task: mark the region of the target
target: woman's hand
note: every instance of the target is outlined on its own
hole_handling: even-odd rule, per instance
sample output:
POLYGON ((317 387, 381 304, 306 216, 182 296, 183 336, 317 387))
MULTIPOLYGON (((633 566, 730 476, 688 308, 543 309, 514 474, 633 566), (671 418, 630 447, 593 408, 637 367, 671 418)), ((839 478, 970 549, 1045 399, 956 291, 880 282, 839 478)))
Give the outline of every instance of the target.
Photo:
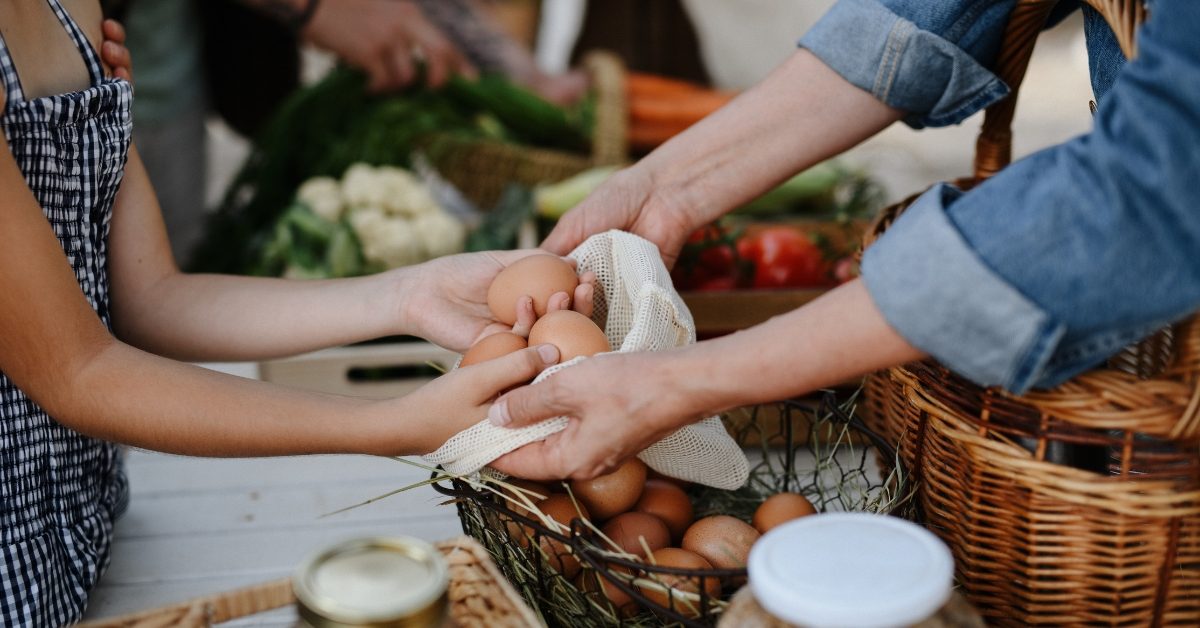
POLYGON ((654 243, 658 248, 668 268, 672 267, 686 239, 693 230, 706 222, 705 217, 694 215, 681 194, 675 194, 669 186, 656 187, 646 168, 640 164, 615 174, 577 206, 562 217, 541 246, 556 254, 566 254, 592 235, 612 229, 629 231, 654 243))
POLYGON ((126 34, 122 25, 115 20, 107 19, 102 24, 102 31, 104 39, 101 45, 101 58, 103 62, 109 69, 112 76, 133 83, 131 55, 125 45, 126 34))
MULTIPOLYGON (((487 304, 487 291, 497 274, 509 265, 527 256, 546 253, 540 250, 520 250, 473 253, 438 258, 417 266, 393 271, 395 277, 406 279, 397 295, 406 332, 420 336, 454 351, 463 352, 481 338, 502 331, 511 331, 525 337, 534 321, 532 302, 526 297, 518 303, 519 318, 516 326, 511 328, 495 320, 487 304)), ((571 308, 587 316, 592 314, 595 277, 593 273, 585 273, 572 296, 563 292, 552 296, 547 307, 550 311, 571 308)))
POLYGON ((667 352, 623 353, 601 355, 561 371, 539 383, 512 391, 499 399, 487 413, 490 422, 508 427, 520 427, 558 416, 567 416, 570 420, 566 428, 542 441, 525 446, 495 460, 490 466, 514 476, 540 480, 590 478, 613 469, 623 460, 634 455, 683 426, 703 418, 706 414, 695 405, 700 397, 687 393, 672 372, 682 351, 667 352))
MULTIPOLYGON (((380 433, 378 443, 401 442, 401 446, 387 446, 389 450, 378 452, 384 455, 426 454, 435 451, 451 437, 484 419, 491 403, 504 391, 532 380, 543 370, 558 362, 559 352, 553 345, 543 344, 447 373, 406 396, 395 400, 382 402, 393 416, 409 417, 413 420, 405 426, 405 433, 380 433)), ((394 432, 394 423, 387 422, 388 429, 394 432)))

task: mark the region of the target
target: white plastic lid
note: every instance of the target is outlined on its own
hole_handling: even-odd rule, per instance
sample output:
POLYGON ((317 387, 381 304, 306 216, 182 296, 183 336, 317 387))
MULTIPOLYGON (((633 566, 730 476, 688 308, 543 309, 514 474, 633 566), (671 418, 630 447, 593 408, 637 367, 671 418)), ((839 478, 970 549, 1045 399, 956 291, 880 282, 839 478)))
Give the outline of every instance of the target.
POLYGON ((953 582, 953 558, 947 546, 926 529, 899 518, 861 513, 840 513, 808 516, 783 524, 762 537, 753 547, 748 562, 749 583, 757 600, 766 611, 785 621, 803 626, 826 628, 842 627, 875 628, 912 625, 932 616, 950 599, 953 582))

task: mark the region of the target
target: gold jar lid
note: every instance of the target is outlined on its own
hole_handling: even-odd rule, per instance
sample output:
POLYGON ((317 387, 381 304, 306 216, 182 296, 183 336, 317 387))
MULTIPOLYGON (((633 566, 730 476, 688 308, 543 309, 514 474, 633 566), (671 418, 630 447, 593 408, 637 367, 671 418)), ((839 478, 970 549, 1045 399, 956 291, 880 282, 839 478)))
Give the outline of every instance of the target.
POLYGON ((409 537, 373 537, 346 541, 312 555, 301 564, 293 578, 293 587, 300 616, 314 628, 414 628, 441 625, 447 610, 448 566, 440 553, 429 543, 409 537))

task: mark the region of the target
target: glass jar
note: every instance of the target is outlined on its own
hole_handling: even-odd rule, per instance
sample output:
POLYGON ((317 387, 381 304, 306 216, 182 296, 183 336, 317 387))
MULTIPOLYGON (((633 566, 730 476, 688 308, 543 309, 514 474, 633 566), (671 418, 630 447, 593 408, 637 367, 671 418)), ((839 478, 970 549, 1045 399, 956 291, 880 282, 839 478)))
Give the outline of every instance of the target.
POLYGON ((749 586, 757 603, 770 615, 789 624, 813 627, 853 626, 859 628, 882 628, 915 625, 936 615, 952 595, 954 563, 949 548, 932 533, 910 522, 890 516, 858 513, 836 513, 807 516, 777 527, 761 538, 753 547, 748 562, 749 586))
POLYGON ((447 592, 449 580, 447 562, 432 545, 417 539, 405 537, 371 537, 343 542, 315 554, 301 564, 293 578, 293 585, 301 626, 309 628, 443 628, 449 626, 447 592))

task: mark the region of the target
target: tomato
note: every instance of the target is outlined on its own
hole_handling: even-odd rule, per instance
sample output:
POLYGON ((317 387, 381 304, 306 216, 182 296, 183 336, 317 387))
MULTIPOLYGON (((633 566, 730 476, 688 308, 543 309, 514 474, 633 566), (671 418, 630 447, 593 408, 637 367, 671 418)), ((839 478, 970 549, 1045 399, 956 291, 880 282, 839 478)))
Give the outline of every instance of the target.
POLYGON ((677 288, 683 290, 727 290, 736 287, 738 272, 738 264, 731 236, 718 225, 708 225, 695 231, 690 235, 672 272, 672 278, 677 288))
POLYGON ((783 226, 776 226, 763 229, 744 238, 737 243, 737 252, 742 258, 752 262, 754 267, 753 284, 754 288, 798 288, 826 286, 830 284, 829 269, 820 249, 809 236, 794 228, 783 226))

